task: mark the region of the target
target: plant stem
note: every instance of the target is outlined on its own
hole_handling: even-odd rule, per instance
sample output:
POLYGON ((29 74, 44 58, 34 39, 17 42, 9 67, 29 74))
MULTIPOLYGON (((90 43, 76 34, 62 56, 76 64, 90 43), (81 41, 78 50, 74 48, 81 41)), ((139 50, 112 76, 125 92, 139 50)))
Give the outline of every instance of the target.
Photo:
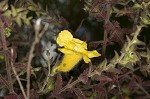
MULTIPOLYGON (((37 27, 35 27, 35 40, 33 42, 31 46, 31 48, 29 52, 29 58, 27 64, 27 99, 31 98, 30 97, 30 81, 31 69, 30 71, 31 67, 30 69, 31 65, 31 62, 34 56, 34 52, 36 44, 39 43, 40 40, 43 35, 48 28, 48 25, 46 24, 41 32, 38 31, 41 31, 36 29, 37 27)), ((38 25, 40 25, 39 23, 38 25)), ((38 28, 39 29, 41 27, 38 28)), ((39 18, 39 20, 40 20, 40 19, 39 18)))
POLYGON ((25 99, 27 99, 27 97, 22 84, 19 77, 13 64, 13 58, 12 60, 13 54, 13 49, 11 49, 11 63, 12 71, 13 71, 15 76, 17 80, 23 95, 25 99))
MULTIPOLYGON (((103 36, 104 39, 102 49, 102 57, 104 60, 105 56, 105 55, 107 44, 108 41, 107 40, 108 33, 105 28, 104 33, 104 38, 103 36)), ((104 26, 108 24, 109 22, 109 18, 111 13, 110 12, 110 3, 109 2, 111 1, 107 0, 107 6, 106 4, 107 13, 107 17, 106 15, 104 26)))
POLYGON ((0 17, 0 34, 2 42, 3 49, 4 53, 4 55, 6 66, 7 73, 8 81, 10 85, 9 86, 9 90, 11 94, 14 93, 15 93, 13 87, 11 73, 11 68, 9 64, 9 60, 10 60, 6 52, 7 51, 9 51, 7 47, 6 39, 5 36, 5 32, 3 23, 0 17))
POLYGON ((52 62, 48 61, 48 73, 43 85, 41 89, 40 88, 40 92, 42 92, 47 84, 49 80, 51 72, 50 69, 51 71, 51 66, 50 68, 51 63, 52 62))

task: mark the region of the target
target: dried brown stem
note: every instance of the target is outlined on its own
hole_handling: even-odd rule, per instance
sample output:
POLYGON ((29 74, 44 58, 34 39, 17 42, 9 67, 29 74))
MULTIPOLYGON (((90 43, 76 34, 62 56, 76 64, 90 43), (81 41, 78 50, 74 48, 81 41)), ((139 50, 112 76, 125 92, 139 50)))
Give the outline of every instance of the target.
MULTIPOLYGON (((64 87, 60 90, 59 90, 58 94, 62 93, 62 92, 67 90, 67 89, 71 88, 78 83, 81 82, 78 78, 77 80, 73 81, 75 82, 69 83, 64 87)), ((70 82, 70 81, 69 80, 69 82, 70 82)))
POLYGON ((136 82, 135 83, 139 89, 141 89, 150 99, 150 94, 139 84, 136 82))
POLYGON ((13 57, 12 59, 13 55, 13 49, 11 49, 11 64, 12 70, 17 80, 23 95, 25 99, 27 99, 27 97, 22 84, 18 75, 14 66, 13 61, 13 57))
POLYGON ((30 97, 30 80, 31 70, 30 66, 31 68, 31 62, 34 56, 34 52, 36 44, 39 43, 39 42, 41 38, 45 32, 47 30, 48 26, 45 26, 43 30, 41 32, 37 31, 36 30, 35 28, 35 39, 32 44, 31 47, 30 51, 29 52, 29 56, 27 66, 27 99, 31 98, 30 97))
POLYGON ((0 79, 3 84, 9 89, 9 85, 7 81, 5 80, 1 74, 0 75, 0 79))
MULTIPOLYGON (((108 33, 105 29, 104 32, 104 38, 103 36, 104 39, 102 49, 102 58, 104 59, 105 58, 105 54, 107 45, 107 39, 108 33)), ((110 6, 109 0, 107 0, 107 6, 106 4, 107 12, 107 16, 105 20, 104 26, 109 22, 109 18, 111 13, 110 12, 111 4, 110 6)))
MULTIPOLYGON (((11 68, 9 64, 11 64, 9 62, 10 60, 7 54, 5 52, 4 54, 4 56, 6 64, 7 75, 9 84, 9 90, 11 94, 14 93, 15 93, 13 87, 12 79, 11 74, 11 68)), ((5 32, 3 23, 0 17, 0 34, 2 42, 3 50, 4 52, 9 51, 8 50, 5 36, 5 32)))

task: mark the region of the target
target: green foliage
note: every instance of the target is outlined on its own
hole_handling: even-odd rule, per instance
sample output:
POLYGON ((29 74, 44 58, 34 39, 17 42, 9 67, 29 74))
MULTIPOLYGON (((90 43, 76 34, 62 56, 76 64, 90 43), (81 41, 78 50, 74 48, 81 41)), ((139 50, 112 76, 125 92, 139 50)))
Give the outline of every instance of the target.
POLYGON ((32 17, 28 17, 27 19, 27 15, 28 11, 26 8, 15 8, 12 4, 11 6, 11 10, 8 10, 3 13, 3 15, 7 17, 11 17, 13 21, 15 21, 20 27, 22 24, 22 22, 28 25, 30 24, 30 19, 31 21, 32 17))
POLYGON ((4 55, 0 54, 0 62, 3 61, 4 61, 4 55))
POLYGON ((8 3, 7 2, 9 1, 5 0, 3 2, 2 0, 0 4, 0 8, 2 11, 6 11, 8 8, 8 3))
POLYGON ((6 37, 9 37, 11 34, 11 29, 9 28, 5 28, 5 33, 6 37))

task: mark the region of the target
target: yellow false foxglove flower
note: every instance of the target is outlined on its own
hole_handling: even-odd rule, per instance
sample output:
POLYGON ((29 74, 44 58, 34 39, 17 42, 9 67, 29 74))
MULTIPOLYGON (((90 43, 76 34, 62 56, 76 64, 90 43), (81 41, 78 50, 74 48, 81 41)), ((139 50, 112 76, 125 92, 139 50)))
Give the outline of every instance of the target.
POLYGON ((71 70, 81 59, 83 59, 85 63, 89 63, 91 61, 90 58, 97 57, 98 57, 102 54, 99 54, 96 50, 90 51, 87 50, 87 43, 78 39, 74 38, 73 37, 71 33, 67 30, 64 30, 60 32, 58 36, 56 41, 59 46, 63 48, 59 48, 59 52, 60 50, 63 54, 64 52, 64 56, 61 63, 58 66, 54 67, 53 71, 55 72, 58 71, 63 72, 67 72, 71 70))

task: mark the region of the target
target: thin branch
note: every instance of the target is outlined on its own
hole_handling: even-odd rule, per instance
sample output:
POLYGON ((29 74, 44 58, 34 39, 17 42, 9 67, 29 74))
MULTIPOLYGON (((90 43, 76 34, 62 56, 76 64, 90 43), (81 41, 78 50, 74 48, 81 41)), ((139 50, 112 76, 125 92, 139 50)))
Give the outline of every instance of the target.
MULTIPOLYGON (((48 73, 45 80, 43 85, 40 89, 39 94, 41 91, 42 93, 44 89, 48 82, 50 78, 51 73, 50 69, 51 71, 51 61, 48 61, 48 73)), ((49 60, 50 60, 50 59, 49 58, 49 60)))
MULTIPOLYGON (((131 70, 129 71, 124 74, 119 76, 118 78, 121 78, 134 72, 131 70)), ((138 67, 133 70, 136 71, 141 68, 139 67, 138 67)))
POLYGON ((15 93, 13 87, 11 73, 11 68, 9 64, 9 58, 5 52, 8 51, 6 40, 5 34, 4 25, 0 17, 0 34, 2 42, 3 47, 4 55, 6 65, 7 75, 9 84, 10 82, 9 89, 9 90, 11 94, 14 93, 15 93))
POLYGON ((39 43, 40 40, 43 35, 48 28, 48 25, 46 24, 41 32, 39 32, 41 29, 41 24, 40 26, 41 19, 38 19, 36 22, 34 29, 35 27, 35 39, 32 44, 31 47, 30 51, 29 52, 29 56, 27 64, 27 99, 31 98, 30 97, 30 77, 31 73, 30 75, 31 71, 30 73, 31 62, 34 56, 34 52, 36 44, 39 43))
POLYGON ((17 80, 23 95, 25 99, 27 99, 27 97, 22 84, 18 75, 14 66, 13 61, 13 57, 12 59, 13 55, 13 49, 11 49, 11 64, 12 70, 17 80))
POLYGON ((141 89, 150 99, 150 94, 140 85, 136 82, 135 83, 139 89, 141 89))
POLYGON ((5 80, 1 74, 0 75, 0 80, 9 90, 9 85, 7 81, 5 80))
MULTIPOLYGON (((103 36, 104 39, 102 49, 102 57, 104 60, 105 56, 105 55, 107 44, 108 41, 107 40, 108 33, 105 29, 104 31, 104 38, 103 36)), ((106 15, 104 26, 109 22, 109 18, 111 13, 110 14, 111 9, 110 11, 111 6, 109 2, 111 1, 107 0, 107 6, 106 4, 107 12, 107 17, 106 15)))
POLYGON ((78 78, 77 80, 73 81, 75 82, 69 83, 64 87, 60 90, 58 92, 59 95, 61 93, 72 87, 78 83, 81 82, 78 78))

